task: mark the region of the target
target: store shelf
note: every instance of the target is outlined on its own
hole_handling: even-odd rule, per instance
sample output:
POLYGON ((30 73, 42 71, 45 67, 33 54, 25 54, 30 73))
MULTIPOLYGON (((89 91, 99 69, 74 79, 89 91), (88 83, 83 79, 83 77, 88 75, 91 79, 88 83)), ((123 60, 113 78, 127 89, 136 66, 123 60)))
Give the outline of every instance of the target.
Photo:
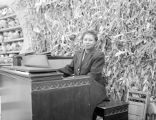
POLYGON ((18 39, 13 39, 5 41, 3 42, 5 43, 9 43, 14 42, 23 41, 25 39, 23 38, 16 38, 18 39))
POLYGON ((9 54, 17 54, 21 52, 19 51, 11 51, 7 52, 4 52, 0 53, 0 55, 9 54))
MULTIPOLYGON (((6 48, 10 45, 9 49, 10 48, 15 45, 12 44, 19 44, 15 42, 20 42, 19 45, 21 45, 24 40, 24 39, 22 36, 21 38, 11 39, 6 40, 8 39, 6 39, 1 42, 0 43, 1 48, 2 46, 1 50, 3 47, 3 51, 0 51, 0 56, 1 54, 0 61, 0 67, 2 66, 6 66, 13 65, 13 61, 12 60, 13 58, 11 56, 17 55, 21 52, 18 49, 14 48, 14 50, 6 51, 8 50, 10 50, 6 48)), ((20 30, 19 34, 18 32, 19 36, 21 36, 20 34, 22 29, 20 25, 19 24, 18 20, 17 22, 16 19, 17 15, 16 14, 12 12, 10 8, 7 7, 9 6, 1 6, 0 4, 0 10, 3 10, 1 9, 6 8, 6 14, 4 14, 0 15, 0 20, 5 20, 7 23, 9 25, 8 23, 11 22, 6 19, 9 19, 14 22, 16 22, 14 23, 18 22, 18 24, 15 24, 15 26, 9 27, 0 29, 0 33, 11 32, 9 33, 15 33, 15 32, 20 30)), ((8 37, 8 38, 12 36, 10 34, 10 36, 6 34, 5 38, 6 37, 8 37)), ((3 35, 2 33, 3 37, 4 37, 4 33, 3 35)))
POLYGON ((4 32, 13 30, 17 29, 21 29, 21 26, 18 26, 9 28, 1 29, 0 32, 4 32))
POLYGON ((16 54, 20 52, 21 51, 8 51, 10 52, 6 52, 6 54, 16 54))
POLYGON ((5 63, 7 64, 4 63, 2 64, 0 64, 0 66, 11 66, 13 64, 11 63, 5 63))
POLYGON ((9 15, 5 15, 7 16, 0 17, 0 20, 3 20, 4 19, 16 17, 16 14, 11 14, 9 15))
POLYGON ((5 5, 0 5, 0 9, 3 9, 8 7, 5 5))
POLYGON ((0 56, 1 55, 7 54, 4 52, 0 52, 0 56))

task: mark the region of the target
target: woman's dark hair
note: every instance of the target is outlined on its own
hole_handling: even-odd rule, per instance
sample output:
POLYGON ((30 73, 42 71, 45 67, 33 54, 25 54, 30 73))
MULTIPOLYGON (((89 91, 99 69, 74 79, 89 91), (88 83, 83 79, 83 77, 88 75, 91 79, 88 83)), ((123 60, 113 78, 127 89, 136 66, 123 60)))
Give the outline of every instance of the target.
POLYGON ((87 30, 89 31, 84 32, 82 35, 81 39, 83 40, 83 39, 86 34, 90 34, 94 36, 96 42, 98 39, 98 37, 96 32, 92 30, 87 30))

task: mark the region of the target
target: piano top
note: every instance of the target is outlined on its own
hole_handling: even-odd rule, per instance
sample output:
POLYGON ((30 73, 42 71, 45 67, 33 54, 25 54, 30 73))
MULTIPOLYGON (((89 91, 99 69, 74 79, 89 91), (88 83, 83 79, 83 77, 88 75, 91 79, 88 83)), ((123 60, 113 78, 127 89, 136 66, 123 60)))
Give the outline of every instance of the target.
POLYGON ((47 68, 41 68, 33 67, 17 66, 4 66, 0 68, 0 74, 12 76, 12 75, 18 77, 18 76, 21 77, 25 77, 30 79, 34 82, 43 81, 60 80, 64 79, 62 80, 64 81, 79 80, 85 82, 85 78, 86 79, 88 80, 90 77, 85 75, 77 76, 73 76, 65 78, 63 78, 63 74, 59 72, 57 72, 57 69, 47 68))
POLYGON ((48 68, 32 67, 20 66, 19 66, 4 66, 0 68, 5 68, 6 69, 18 71, 32 73, 38 73, 51 72, 56 72, 57 70, 58 69, 48 68))
POLYGON ((4 73, 5 74, 16 76, 19 76, 29 78, 33 80, 31 81, 44 81, 48 80, 46 81, 51 80, 61 80, 63 78, 63 74, 59 72, 58 73, 56 69, 48 68, 41 68, 33 67, 17 66, 4 66, 0 68, 0 74, 4 73))

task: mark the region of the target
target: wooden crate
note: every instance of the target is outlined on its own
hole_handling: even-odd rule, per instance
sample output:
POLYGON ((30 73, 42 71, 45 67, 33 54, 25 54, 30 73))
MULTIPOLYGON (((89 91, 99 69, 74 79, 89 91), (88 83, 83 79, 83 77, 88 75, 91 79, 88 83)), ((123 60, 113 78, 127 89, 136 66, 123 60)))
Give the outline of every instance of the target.
POLYGON ((146 113, 147 117, 146 115, 146 120, 156 120, 156 100, 153 100, 151 99, 148 105, 147 110, 147 115, 146 113))
POLYGON ((147 105, 149 97, 148 98, 148 93, 136 91, 129 91, 128 94, 127 99, 129 103, 129 107, 128 112, 129 120, 145 120, 146 118, 146 113, 147 105))

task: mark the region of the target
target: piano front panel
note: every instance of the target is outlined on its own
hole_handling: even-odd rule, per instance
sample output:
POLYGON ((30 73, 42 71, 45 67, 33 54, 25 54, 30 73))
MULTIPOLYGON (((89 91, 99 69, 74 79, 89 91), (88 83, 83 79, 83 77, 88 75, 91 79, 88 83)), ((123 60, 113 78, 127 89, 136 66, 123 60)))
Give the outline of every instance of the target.
POLYGON ((90 112, 90 101, 89 97, 90 93, 89 94, 90 80, 86 77, 72 77, 64 80, 58 80, 46 82, 33 82, 32 85, 32 100, 33 116, 33 120, 90 120, 91 115, 90 112))

